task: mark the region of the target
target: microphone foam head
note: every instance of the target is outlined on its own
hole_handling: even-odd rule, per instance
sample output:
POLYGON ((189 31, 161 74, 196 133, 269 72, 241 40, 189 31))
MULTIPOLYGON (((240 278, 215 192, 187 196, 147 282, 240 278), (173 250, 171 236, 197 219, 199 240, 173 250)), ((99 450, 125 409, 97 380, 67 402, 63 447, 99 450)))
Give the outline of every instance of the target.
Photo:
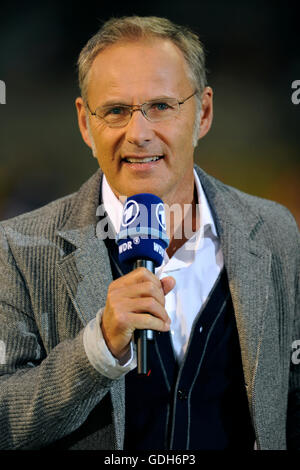
POLYGON ((161 265, 164 257, 164 253, 169 244, 169 240, 167 236, 166 229, 165 213, 163 201, 158 197, 149 193, 142 193, 129 197, 124 205, 121 226, 116 241, 118 245, 119 259, 120 263, 128 263, 140 259, 147 259, 153 261, 156 267, 161 265))

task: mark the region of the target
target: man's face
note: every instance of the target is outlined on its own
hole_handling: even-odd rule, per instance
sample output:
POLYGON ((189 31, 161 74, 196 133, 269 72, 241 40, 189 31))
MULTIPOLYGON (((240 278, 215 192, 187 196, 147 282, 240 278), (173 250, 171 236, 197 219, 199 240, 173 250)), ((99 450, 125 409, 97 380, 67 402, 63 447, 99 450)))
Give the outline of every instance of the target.
MULTIPOLYGON (((134 112, 128 124, 121 128, 111 128, 103 121, 94 116, 87 117, 81 98, 76 100, 80 128, 85 142, 91 147, 112 189, 117 196, 124 195, 129 196, 137 193, 146 192, 156 194, 167 204, 191 202, 193 191, 193 139, 196 110, 195 96, 180 106, 180 111, 172 120, 157 122, 149 122, 139 110, 134 112), (146 163, 130 163, 127 158, 148 158, 151 157, 161 157, 157 160, 146 163), (86 118, 90 118, 90 132, 86 127, 86 118)), ((171 41, 158 39, 151 42, 122 42, 108 47, 96 57, 90 70, 88 89, 88 102, 91 110, 109 103, 133 105, 139 104, 159 98, 172 97, 181 101, 196 91, 187 75, 187 67, 182 53, 171 41)))

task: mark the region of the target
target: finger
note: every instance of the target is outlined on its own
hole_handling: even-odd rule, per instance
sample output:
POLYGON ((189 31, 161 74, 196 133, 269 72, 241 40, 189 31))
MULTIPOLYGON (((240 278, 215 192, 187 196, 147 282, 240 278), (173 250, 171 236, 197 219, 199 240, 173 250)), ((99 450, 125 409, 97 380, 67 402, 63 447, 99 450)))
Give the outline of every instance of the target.
POLYGON ((133 285, 119 287, 118 290, 114 290, 114 294, 118 294, 119 298, 133 298, 148 297, 152 297, 163 306, 165 305, 165 298, 163 289, 161 285, 157 286, 152 281, 147 281, 142 283, 138 283, 133 285))
POLYGON ((115 280, 110 284, 110 289, 114 289, 125 286, 128 286, 144 282, 151 281, 158 287, 161 287, 159 279, 150 271, 146 268, 140 267, 125 275, 115 280))
POLYGON ((149 314, 144 312, 145 313, 133 314, 132 313, 131 322, 131 323, 134 329, 146 329, 160 331, 164 332, 169 331, 170 327, 170 319, 166 322, 161 319, 149 314))
POLYGON ((169 322, 169 317, 164 307, 152 297, 143 297, 145 298, 131 299, 127 299, 127 301, 123 303, 123 307, 127 312, 131 313, 140 314, 145 312, 160 319, 164 322, 169 322))
POLYGON ((161 283, 164 294, 165 295, 167 295, 174 287, 176 283, 176 280, 171 276, 167 276, 167 277, 160 279, 161 283))

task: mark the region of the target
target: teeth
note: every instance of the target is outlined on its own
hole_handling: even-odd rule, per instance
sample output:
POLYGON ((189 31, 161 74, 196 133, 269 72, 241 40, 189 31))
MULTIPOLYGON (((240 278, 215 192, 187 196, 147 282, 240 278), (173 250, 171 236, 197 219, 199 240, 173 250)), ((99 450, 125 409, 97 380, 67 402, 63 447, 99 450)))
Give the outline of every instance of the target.
POLYGON ((153 156, 155 157, 143 158, 144 159, 138 158, 128 158, 124 159, 128 162, 133 163, 145 163, 153 161, 156 161, 160 159, 162 157, 158 156, 153 156))

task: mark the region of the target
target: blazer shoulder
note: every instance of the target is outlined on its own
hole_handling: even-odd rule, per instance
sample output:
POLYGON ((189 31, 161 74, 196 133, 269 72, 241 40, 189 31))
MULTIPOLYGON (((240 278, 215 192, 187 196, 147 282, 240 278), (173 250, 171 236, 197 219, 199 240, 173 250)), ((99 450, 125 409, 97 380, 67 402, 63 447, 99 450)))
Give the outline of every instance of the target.
POLYGON ((288 208, 282 204, 268 199, 256 196, 246 193, 236 188, 228 186, 235 198, 239 200, 241 205, 245 205, 249 210, 256 213, 262 217, 265 222, 272 225, 276 224, 276 226, 280 225, 293 230, 298 227, 296 220, 294 216, 288 208))
POLYGON ((211 175, 208 174, 195 164, 195 169, 202 184, 204 184, 204 189, 208 191, 208 197, 214 199, 217 194, 224 200, 225 200, 227 205, 233 205, 237 210, 240 209, 239 217, 243 212, 247 218, 247 210, 251 211, 251 213, 261 217, 268 223, 278 222, 278 217, 282 224, 286 224, 293 228, 297 227, 297 223, 293 215, 288 208, 281 204, 272 200, 249 194, 237 188, 227 184, 211 175))
POLYGON ((245 218, 247 218, 249 211, 257 217, 261 221, 262 229, 265 238, 269 241, 271 247, 276 245, 279 250, 283 249, 283 244, 287 248, 291 248, 292 250, 296 250, 295 255, 299 251, 300 243, 300 236, 299 227, 294 216, 288 208, 277 202, 246 193, 236 188, 226 185, 224 185, 231 194, 235 201, 241 208, 245 218))
POLYGON ((295 218, 288 208, 277 202, 253 195, 231 186, 208 174, 195 165, 196 170, 210 202, 216 210, 225 210, 225 214, 223 218, 229 217, 237 227, 249 231, 251 238, 258 237, 270 247, 280 251, 283 245, 288 250, 299 250, 299 243, 300 235, 298 226, 295 218))

